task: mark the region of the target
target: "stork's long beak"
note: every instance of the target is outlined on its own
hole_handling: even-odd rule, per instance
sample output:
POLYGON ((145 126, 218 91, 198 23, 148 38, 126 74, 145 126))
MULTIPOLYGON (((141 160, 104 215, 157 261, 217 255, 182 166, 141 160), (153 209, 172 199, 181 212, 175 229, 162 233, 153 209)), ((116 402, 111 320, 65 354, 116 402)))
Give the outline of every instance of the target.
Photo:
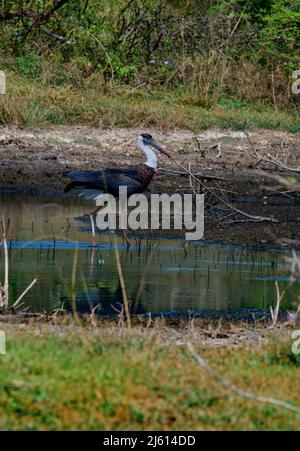
POLYGON ((165 155, 169 158, 171 158, 171 156, 167 151, 154 141, 152 140, 150 145, 165 155))

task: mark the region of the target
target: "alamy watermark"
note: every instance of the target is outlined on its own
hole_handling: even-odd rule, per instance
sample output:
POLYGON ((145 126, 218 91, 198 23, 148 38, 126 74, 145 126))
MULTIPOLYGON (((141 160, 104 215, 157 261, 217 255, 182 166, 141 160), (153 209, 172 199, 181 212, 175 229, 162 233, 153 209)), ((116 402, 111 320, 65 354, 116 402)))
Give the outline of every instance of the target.
POLYGON ((101 194, 96 201, 96 205, 100 207, 97 213, 96 222, 98 229, 103 230, 114 230, 118 229, 123 230, 130 229, 134 231, 139 230, 186 230, 185 236, 186 240, 199 240, 203 238, 204 230, 204 194, 181 194, 177 193, 170 195, 165 193, 161 194, 151 194, 150 196, 140 193, 127 196, 127 186, 121 186, 119 190, 118 202, 112 194, 101 194))
POLYGON ((0 331, 0 355, 2 354, 6 354, 6 335, 4 331, 0 331))
POLYGON ((298 355, 300 354, 300 330, 296 330, 292 332, 291 337, 293 341, 292 348, 292 350, 293 354, 298 355))

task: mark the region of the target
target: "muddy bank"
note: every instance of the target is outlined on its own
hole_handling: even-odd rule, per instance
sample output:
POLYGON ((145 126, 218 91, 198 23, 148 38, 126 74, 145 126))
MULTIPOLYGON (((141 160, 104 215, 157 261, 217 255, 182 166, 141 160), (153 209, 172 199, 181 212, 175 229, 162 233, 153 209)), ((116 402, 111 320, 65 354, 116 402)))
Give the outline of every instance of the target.
MULTIPOLYGON (((202 175, 204 183, 229 203, 251 215, 273 218, 276 222, 266 221, 254 222, 245 217, 239 217, 211 196, 207 196, 206 202, 211 206, 206 212, 205 239, 214 241, 253 244, 261 246, 289 246, 296 247, 300 245, 299 227, 300 215, 299 173, 287 169, 300 167, 300 134, 290 134, 282 132, 262 131, 251 133, 252 147, 243 132, 207 131, 196 135, 191 132, 178 130, 166 132, 157 128, 149 131, 160 142, 168 148, 175 158, 186 165, 190 164, 193 171, 202 175), (273 162, 278 160, 283 164, 277 165, 273 162), (259 160, 258 154, 263 157, 263 161, 259 160)), ((141 162, 143 158, 136 146, 137 135, 144 130, 138 129, 94 129, 81 127, 57 127, 45 130, 25 130, 4 127, 0 128, 0 186, 3 191, 10 191, 34 193, 62 193, 67 180, 65 174, 68 170, 81 169, 99 169, 107 167, 132 165, 141 162)), ((191 192, 189 177, 159 170, 149 188, 150 192, 191 192)), ((160 167, 169 171, 176 171, 180 170, 174 162, 161 158, 160 167)))
POLYGON ((160 342, 166 344, 173 343, 177 345, 184 344, 189 340, 202 345, 214 348, 223 347, 234 347, 247 346, 256 347, 280 337, 288 340, 292 329, 290 324, 280 320, 273 329, 269 327, 271 323, 267 321, 257 322, 253 321, 249 322, 233 322, 225 318, 221 320, 195 317, 185 318, 173 318, 163 317, 151 319, 139 316, 131 316, 132 329, 128 329, 125 322, 117 318, 100 318, 95 316, 91 319, 90 315, 79 317, 80 323, 76 323, 71 315, 58 316, 54 315, 0 315, 0 328, 8 334, 18 332, 32 333, 37 336, 52 336, 53 334, 64 337, 71 333, 76 333, 80 336, 91 334, 96 337, 100 337, 106 334, 123 337, 127 336, 154 337, 160 342))

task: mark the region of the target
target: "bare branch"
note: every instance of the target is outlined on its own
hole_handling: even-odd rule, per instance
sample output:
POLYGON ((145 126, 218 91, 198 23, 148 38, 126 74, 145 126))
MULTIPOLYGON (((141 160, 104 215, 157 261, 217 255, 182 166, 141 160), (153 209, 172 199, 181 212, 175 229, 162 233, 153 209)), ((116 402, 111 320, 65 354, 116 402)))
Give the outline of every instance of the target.
MULTIPOLYGON (((160 171, 176 175, 185 176, 191 176, 185 171, 186 172, 176 170, 172 170, 164 168, 160 167, 162 168, 158 168, 156 172, 160 171)), ((225 178, 217 176, 205 175, 207 174, 199 173, 195 173, 194 175, 202 179, 213 180, 225 180, 225 178)))
POLYGON ((187 342, 186 345, 188 349, 194 358, 198 363, 211 377, 231 391, 236 394, 244 398, 255 401, 268 404, 274 405, 294 412, 300 415, 300 408, 284 401, 275 399, 273 398, 256 395, 253 393, 239 388, 221 376, 210 367, 206 362, 196 351, 194 347, 191 342, 187 342))
POLYGON ((248 132, 244 129, 243 130, 243 131, 254 154, 258 160, 258 165, 262 162, 264 162, 275 165, 277 167, 289 172, 300 173, 300 167, 296 168, 293 168, 286 165, 282 162, 274 157, 269 153, 268 152, 266 153, 268 158, 266 158, 257 151, 252 142, 248 132))
POLYGON ((276 223, 279 221, 274 218, 270 217, 265 217, 261 216, 251 215, 239 209, 238 209, 230 204, 225 200, 222 198, 211 189, 209 188, 197 177, 187 168, 181 163, 177 160, 173 158, 172 159, 173 161, 186 171, 187 175, 188 174, 195 180, 210 194, 221 203, 230 209, 241 215, 246 217, 251 220, 253 220, 257 222, 265 222, 263 221, 276 223))
POLYGON ((25 17, 32 19, 33 23, 29 30, 31 30, 36 27, 47 21, 54 13, 65 5, 69 0, 55 0, 52 7, 48 10, 40 13, 36 13, 30 10, 22 9, 16 13, 8 11, 0 14, 0 22, 15 20, 25 17))

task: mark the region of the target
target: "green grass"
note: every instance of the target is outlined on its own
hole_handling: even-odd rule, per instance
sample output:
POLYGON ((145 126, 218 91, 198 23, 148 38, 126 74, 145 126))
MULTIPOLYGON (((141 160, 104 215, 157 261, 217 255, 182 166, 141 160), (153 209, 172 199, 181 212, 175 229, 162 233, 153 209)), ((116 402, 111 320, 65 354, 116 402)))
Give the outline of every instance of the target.
MULTIPOLYGON (((155 334, 143 335, 135 331, 130 334, 116 334, 104 332, 96 338, 89 337, 89 346, 84 345, 74 330, 63 337, 8 330, 7 355, 0 355, 0 430, 53 430, 57 429, 70 430, 145 430, 176 430, 207 429, 230 430, 234 429, 267 430, 299 429, 300 417, 292 412, 238 397, 213 380, 197 365, 184 346, 167 345, 153 338, 155 334)), ((229 348, 215 349, 196 347, 201 354, 214 369, 240 387, 264 396, 271 396, 300 405, 300 360, 291 354, 290 344, 277 341, 266 346, 254 348, 229 348)))
POLYGON ((116 87, 108 89, 104 87, 102 81, 96 79, 87 82, 81 87, 76 87, 69 85, 53 86, 7 71, 7 95, 0 98, 0 124, 14 124, 29 127, 42 127, 59 124, 87 124, 93 126, 112 126, 121 127, 144 126, 157 126, 169 129, 176 127, 198 131, 211 128, 234 129, 246 128, 280 129, 293 132, 300 132, 299 113, 297 109, 275 111, 272 107, 259 104, 255 105, 235 99, 223 99, 205 107, 198 105, 195 96, 186 90, 164 90, 144 91, 132 88, 116 87))

